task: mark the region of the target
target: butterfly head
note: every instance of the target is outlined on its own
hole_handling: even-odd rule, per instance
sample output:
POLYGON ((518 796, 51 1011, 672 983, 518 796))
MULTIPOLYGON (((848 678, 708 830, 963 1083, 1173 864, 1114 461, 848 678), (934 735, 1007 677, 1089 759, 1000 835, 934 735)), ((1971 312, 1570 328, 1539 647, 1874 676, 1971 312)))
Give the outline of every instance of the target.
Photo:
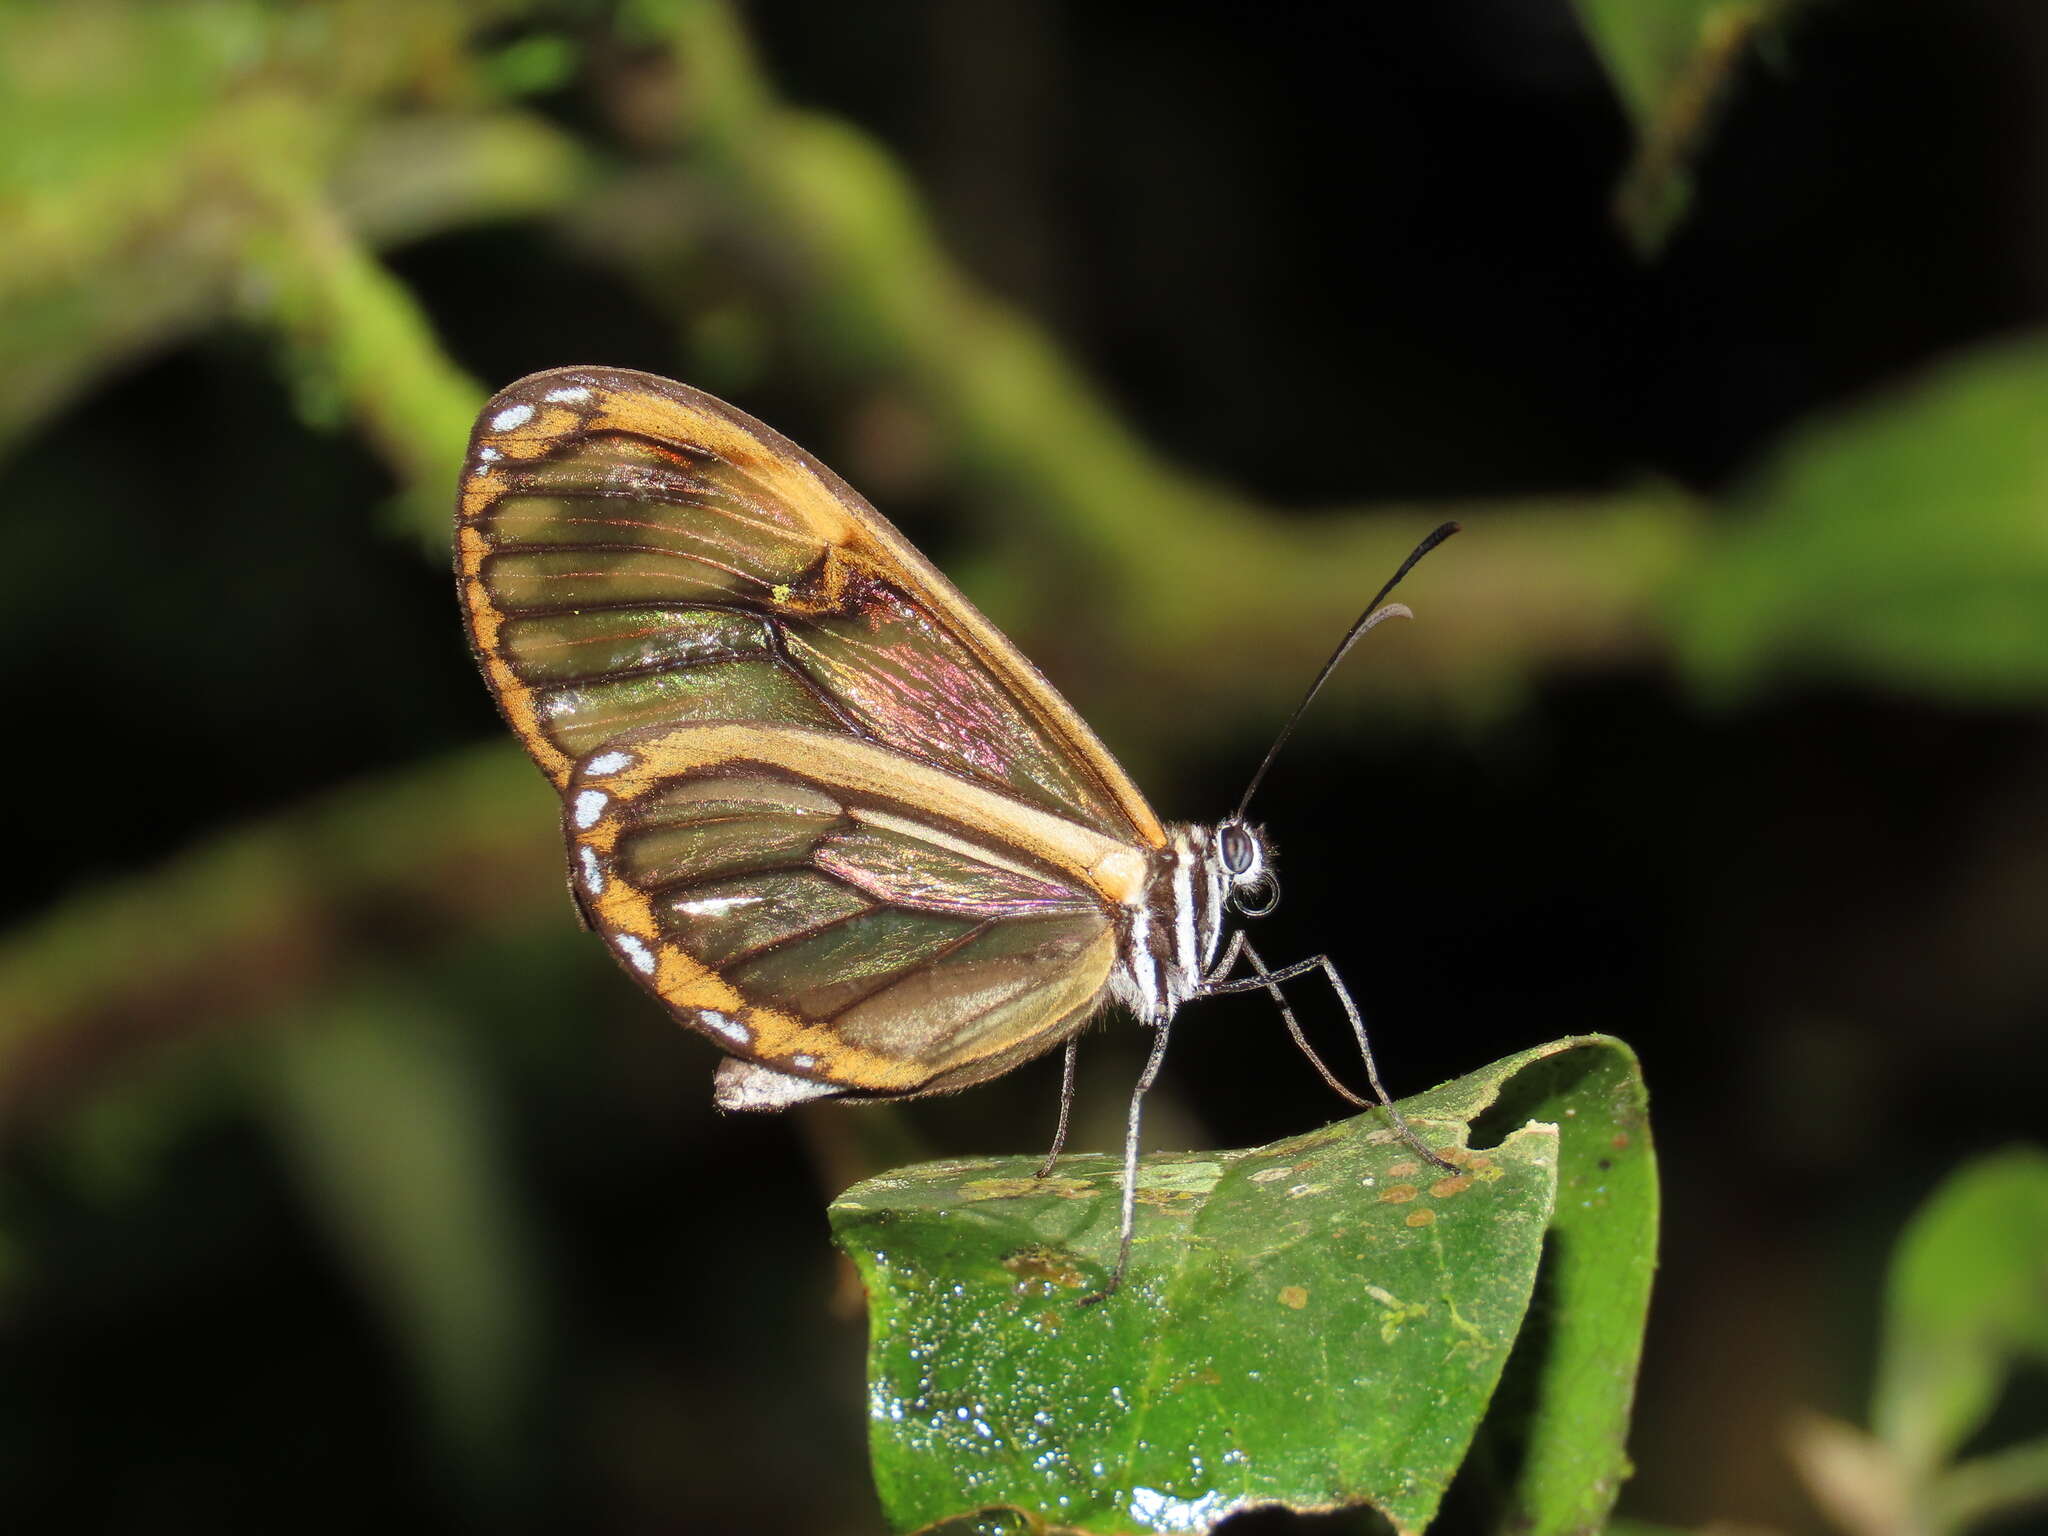
POLYGON ((1217 825, 1214 835, 1214 857, 1229 883, 1228 903, 1242 917, 1259 917, 1271 912, 1278 905, 1280 888, 1271 868, 1271 849, 1261 828, 1257 828, 1234 816, 1217 825))

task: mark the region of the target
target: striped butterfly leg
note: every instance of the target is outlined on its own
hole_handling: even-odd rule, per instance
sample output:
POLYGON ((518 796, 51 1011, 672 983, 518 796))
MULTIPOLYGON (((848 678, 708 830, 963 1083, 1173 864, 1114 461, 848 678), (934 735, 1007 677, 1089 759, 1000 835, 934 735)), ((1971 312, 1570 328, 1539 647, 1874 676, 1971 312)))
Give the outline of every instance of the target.
MULTIPOLYGON (((1457 1168, 1426 1144, 1393 1103, 1380 1080, 1360 1012, 1327 955, 1318 955, 1275 971, 1268 969, 1241 929, 1235 932, 1223 957, 1204 978, 1197 998, 1264 989, 1274 1000, 1293 1039, 1326 1082, 1344 1099, 1362 1108, 1381 1108, 1404 1141, 1425 1160, 1452 1173, 1457 1168), (1283 983, 1320 968, 1343 1006, 1361 1052, 1376 1100, 1362 1099, 1342 1084, 1311 1047, 1281 989, 1283 983), (1234 980, 1228 976, 1240 957, 1250 960, 1255 975, 1234 980)), ((1133 1093, 1127 1122, 1121 1204, 1118 1259, 1109 1281, 1100 1291, 1081 1299, 1080 1305, 1094 1305, 1116 1294, 1127 1271, 1134 1240, 1135 1202, 1143 1098, 1155 1081, 1163 1063, 1171 1020, 1160 1026, 1146 1064, 1133 1093)), ((1066 1104, 1063 1099, 1060 1139, 1064 1137, 1066 1104)), ((1074 1041, 1069 1041, 1069 1071, 1074 1041)))
POLYGON ((1157 1078, 1165 1055, 1171 1024, 1171 1017, 1156 1027, 1155 1041, 1133 1093, 1129 1109, 1124 1155, 1118 1258, 1110 1278, 1101 1290, 1082 1298, 1078 1304, 1084 1306, 1097 1304, 1114 1295, 1119 1288, 1127 1271, 1134 1240, 1135 1200, 1143 1099, 1157 1078))
POLYGON ((1395 1105, 1381 1081, 1359 1009, 1328 956, 1322 954, 1270 971, 1240 928, 1221 963, 1205 979, 1199 996, 1212 996, 1263 990, 1273 999, 1293 1040, 1324 1080, 1341 1097, 1357 1107, 1382 1109, 1404 1142, 1431 1164, 1454 1173, 1457 1168, 1424 1142, 1395 1105), (1361 1098, 1341 1083, 1312 1048, 1282 990, 1282 983, 1318 969, 1323 973, 1344 1010, 1361 1053, 1375 1100, 1361 1098), (1254 975, 1230 980, 1228 973, 1240 954, 1252 964, 1254 975))
POLYGON ((1376 1107, 1379 1101, 1358 1096, 1332 1072, 1308 1040, 1277 982, 1314 967, 1313 960, 1291 968, 1286 976, 1276 978, 1268 973, 1236 986, 1223 986, 1248 948, 1248 936, 1242 928, 1234 932, 1225 954, 1205 975, 1200 995, 1217 995, 1263 987, 1276 1004, 1293 1041, 1333 1092, 1353 1106, 1368 1109, 1376 1107))
POLYGON ((1063 1150, 1067 1138, 1075 1089, 1078 1048, 1078 1036, 1070 1036, 1064 1047, 1062 1082, 1056 1131, 1050 1150, 1034 1177, 1042 1179, 1050 1176, 1063 1150))

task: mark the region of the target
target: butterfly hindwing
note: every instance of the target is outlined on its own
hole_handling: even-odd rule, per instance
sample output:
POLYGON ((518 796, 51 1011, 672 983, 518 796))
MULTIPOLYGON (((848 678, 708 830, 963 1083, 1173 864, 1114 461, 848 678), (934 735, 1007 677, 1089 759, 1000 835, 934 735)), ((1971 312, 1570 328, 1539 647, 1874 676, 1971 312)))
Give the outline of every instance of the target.
POLYGON ((887 1098, 941 1090, 989 1078, 1072 1033, 1094 1008, 1116 957, 1112 909, 1143 876, 1143 856, 1124 844, 868 742, 813 728, 690 723, 629 733, 576 766, 564 802, 578 896, 624 965, 677 1016, 735 1054, 787 1075, 887 1098))

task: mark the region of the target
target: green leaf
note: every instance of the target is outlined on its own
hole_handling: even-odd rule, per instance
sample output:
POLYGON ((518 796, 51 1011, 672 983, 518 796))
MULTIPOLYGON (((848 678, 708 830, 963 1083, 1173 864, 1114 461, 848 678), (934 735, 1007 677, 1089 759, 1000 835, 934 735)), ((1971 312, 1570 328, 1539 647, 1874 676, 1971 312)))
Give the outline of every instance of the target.
POLYGON ((1682 216, 1691 196, 1689 170, 1712 126, 1729 74, 1757 33, 1790 8, 1786 0, 1574 0, 1581 24, 1634 125, 1637 149, 1616 193, 1616 219, 1643 252, 1656 250, 1682 216))
POLYGON ((1913 1218, 1895 1253, 1887 1288, 1885 1338, 1873 1408, 1873 1426, 1912 1476, 1922 1478, 1962 1445, 1984 1422, 2011 1367, 2021 1361, 2048 1362, 2048 1160, 2048 1155, 2034 1148, 2017 1148, 1974 1162, 1950 1177, 1913 1218))
POLYGON ((1547 1123, 1560 1126, 1559 1191, 1545 1255, 1545 1327, 1526 1367, 1518 1356, 1509 1381, 1527 1405, 1514 1416, 1495 1411, 1488 1425, 1513 1458, 1497 1479, 1511 1491, 1505 1527, 1532 1536, 1600 1530, 1631 1468, 1625 1445, 1656 1259, 1659 1193, 1645 1088, 1632 1050, 1607 1036, 1573 1037, 1508 1059, 1476 1077, 1514 1068, 1487 1119, 1494 1124, 1547 1123))
POLYGON ((1406 1114, 1464 1170, 1450 1177, 1422 1163, 1373 1113, 1257 1150, 1153 1156, 1141 1166, 1137 1239, 1124 1289, 1101 1305, 1079 1304, 1105 1281, 1117 1249, 1118 1163, 1101 1155, 1071 1156, 1043 1182, 1025 1160, 962 1160, 895 1172, 852 1188, 831 1209, 834 1228, 870 1290, 872 1450, 882 1501, 899 1531, 997 1510, 1016 1527, 1108 1532, 1203 1531, 1236 1509, 1277 1502, 1303 1511, 1370 1502, 1405 1531, 1426 1525, 1471 1442, 1513 1352, 1517 1421, 1495 1437, 1519 1524, 1533 1533, 1597 1528, 1627 1467, 1621 1450, 1654 1249, 1655 1181, 1640 1081, 1626 1047, 1596 1036, 1540 1046, 1403 1103, 1406 1114), (1514 1352, 1547 1249, 1546 1335, 1540 1350, 1514 1352), (1479 1117, 1508 1131, 1469 1152, 1479 1117))
POLYGON ((1674 605, 1673 626, 1683 662, 1703 688, 1726 695, 1784 672, 1845 675, 1950 697, 1995 702, 2034 702, 2048 695, 2048 401, 2048 335, 1972 351, 1896 390, 1799 431, 1736 499, 1737 521, 1705 548, 1674 605))

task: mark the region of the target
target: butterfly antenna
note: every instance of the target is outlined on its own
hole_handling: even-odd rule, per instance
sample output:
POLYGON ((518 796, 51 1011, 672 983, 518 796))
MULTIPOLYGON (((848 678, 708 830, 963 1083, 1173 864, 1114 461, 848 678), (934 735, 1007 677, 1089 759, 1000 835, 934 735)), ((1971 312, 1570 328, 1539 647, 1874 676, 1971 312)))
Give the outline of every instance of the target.
POLYGON ((1401 604, 1383 605, 1386 598, 1424 556, 1462 528, 1458 522, 1449 520, 1436 528, 1417 545, 1363 611, 1330 656, 1282 728, 1251 779, 1236 809, 1235 819, 1241 820, 1270 766, 1293 733, 1314 698, 1354 644, 1385 618, 1412 617, 1411 611, 1401 604))

